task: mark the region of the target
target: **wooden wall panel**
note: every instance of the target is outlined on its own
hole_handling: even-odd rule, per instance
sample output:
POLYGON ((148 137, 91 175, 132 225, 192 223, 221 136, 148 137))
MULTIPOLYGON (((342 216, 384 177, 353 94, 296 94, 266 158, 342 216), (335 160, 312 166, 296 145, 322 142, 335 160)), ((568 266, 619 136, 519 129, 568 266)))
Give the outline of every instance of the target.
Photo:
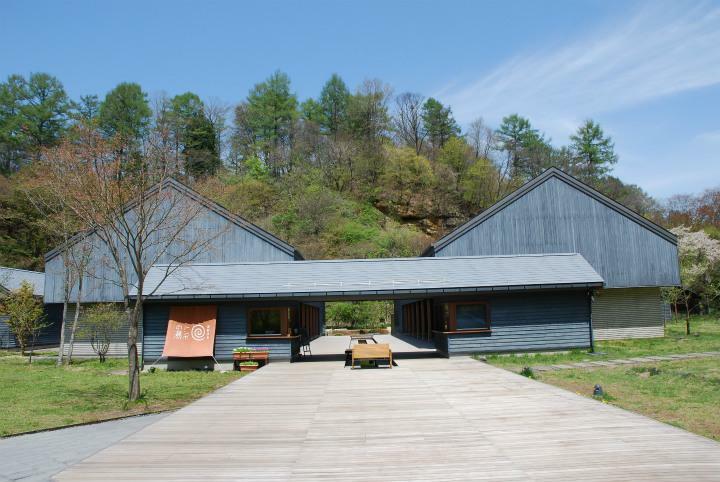
POLYGON ((582 254, 604 279, 607 287, 668 286, 679 284, 679 272, 676 246, 640 225, 557 178, 551 178, 480 224, 436 252, 435 256, 459 256, 502 255, 575 252, 582 254))

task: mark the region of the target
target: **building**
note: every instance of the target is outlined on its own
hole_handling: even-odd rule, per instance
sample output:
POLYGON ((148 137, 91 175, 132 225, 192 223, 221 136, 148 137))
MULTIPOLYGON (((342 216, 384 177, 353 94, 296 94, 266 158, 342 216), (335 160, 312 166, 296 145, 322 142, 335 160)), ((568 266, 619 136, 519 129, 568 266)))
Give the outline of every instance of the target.
MULTIPOLYGON (((676 240, 672 234, 557 169, 550 169, 466 224, 434 243, 418 258, 362 260, 305 261, 295 248, 208 200, 176 181, 166 181, 165 187, 203 206, 200 225, 207 231, 222 231, 212 246, 187 264, 173 266, 161 261, 152 268, 146 280, 141 353, 146 364, 161 363, 171 366, 205 366, 213 360, 223 363, 232 359, 232 349, 239 346, 269 346, 274 359, 295 359, 302 335, 312 338, 324 334, 324 302, 339 300, 395 300, 394 332, 434 343, 438 352, 448 356, 467 353, 554 350, 591 347, 595 338, 662 336, 662 308, 659 287, 680 284, 676 240), (207 358, 171 359, 162 356, 171 338, 191 341, 196 335, 203 340, 213 339, 207 358)), ((82 302, 123 302, 122 294, 112 282, 112 272, 87 279, 89 290, 82 302)), ((58 255, 64 246, 47 254, 45 303, 61 303, 63 271, 58 255)), ((101 266, 104 253, 101 243, 93 240, 95 264, 101 266)), ((124 353, 126 333, 119 331, 114 353, 124 353)), ((196 235, 192 227, 184 234, 191 238, 196 235)))
MULTIPOLYGON (((0 298, 7 294, 20 288, 24 280, 33 286, 33 293, 38 299, 42 299, 44 286, 44 273, 40 272, 4 267, 0 267, 0 298)), ((46 321, 49 325, 42 329, 36 341, 36 346, 40 346, 57 345, 59 342, 61 313, 54 307, 46 305, 45 310, 46 321)), ((17 340, 10 330, 6 322, 8 316, 0 315, 0 348, 19 348, 17 340)))
POLYGON ((429 256, 495 255, 572 252, 581 254, 605 281, 604 289, 594 291, 592 307, 592 320, 595 339, 646 337, 660 337, 664 335, 664 313, 660 287, 680 285, 677 239, 673 234, 556 168, 551 168, 468 222, 431 245, 422 255, 429 256))

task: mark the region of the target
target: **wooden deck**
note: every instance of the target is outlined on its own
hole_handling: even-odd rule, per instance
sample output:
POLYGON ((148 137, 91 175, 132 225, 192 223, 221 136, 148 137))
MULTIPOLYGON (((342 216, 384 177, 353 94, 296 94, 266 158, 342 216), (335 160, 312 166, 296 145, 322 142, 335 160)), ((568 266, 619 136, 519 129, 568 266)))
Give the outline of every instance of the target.
POLYGON ((163 419, 61 473, 57 480, 126 480, 181 481, 254 480, 271 481, 298 480, 379 481, 383 480, 594 481, 635 481, 720 480, 720 444, 629 412, 465 358, 453 359, 426 358, 399 361, 395 370, 342 368, 342 362, 274 363, 163 419))

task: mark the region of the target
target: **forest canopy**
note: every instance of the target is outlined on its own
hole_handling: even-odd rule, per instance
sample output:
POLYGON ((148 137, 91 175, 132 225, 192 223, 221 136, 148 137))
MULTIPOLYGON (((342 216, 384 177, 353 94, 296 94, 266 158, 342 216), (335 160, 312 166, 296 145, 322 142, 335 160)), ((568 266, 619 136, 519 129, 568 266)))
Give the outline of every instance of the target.
MULTIPOLYGON (((10 75, 0 87, 0 265, 42 270, 44 254, 61 240, 46 206, 38 210, 39 167, 49 150, 81 144, 89 132, 117 146, 128 167, 150 153, 159 153, 170 173, 222 205, 295 245, 308 258, 414 256, 427 244, 483 210, 550 166, 558 167, 645 216, 668 227, 685 225, 718 238, 720 213, 718 189, 698 196, 677 196, 661 204, 638 187, 612 176, 613 167, 620 162, 612 140, 597 122, 589 119, 578 126, 567 145, 557 145, 520 113, 508 113, 497 126, 489 126, 480 116, 464 127, 455 120, 451 106, 416 92, 395 92, 392 87, 378 79, 369 79, 356 86, 348 86, 340 76, 334 73, 313 98, 299 99, 287 74, 277 71, 253 86, 237 106, 202 99, 193 92, 150 98, 138 83, 122 82, 103 96, 93 92, 72 100, 60 80, 49 74, 10 75)), ((61 215, 62 206, 49 206, 54 215, 61 215)))

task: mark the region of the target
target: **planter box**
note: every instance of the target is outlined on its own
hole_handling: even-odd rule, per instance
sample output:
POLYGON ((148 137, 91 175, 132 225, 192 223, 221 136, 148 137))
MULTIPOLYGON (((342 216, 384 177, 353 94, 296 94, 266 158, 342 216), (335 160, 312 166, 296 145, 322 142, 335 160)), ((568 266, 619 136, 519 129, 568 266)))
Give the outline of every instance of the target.
POLYGON ((255 366, 243 365, 239 365, 239 371, 242 372, 253 372, 255 371, 260 367, 256 365, 255 366))
POLYGON ((233 353, 233 360, 238 361, 262 361, 267 362, 269 358, 269 351, 257 351, 255 352, 243 352, 233 353))

